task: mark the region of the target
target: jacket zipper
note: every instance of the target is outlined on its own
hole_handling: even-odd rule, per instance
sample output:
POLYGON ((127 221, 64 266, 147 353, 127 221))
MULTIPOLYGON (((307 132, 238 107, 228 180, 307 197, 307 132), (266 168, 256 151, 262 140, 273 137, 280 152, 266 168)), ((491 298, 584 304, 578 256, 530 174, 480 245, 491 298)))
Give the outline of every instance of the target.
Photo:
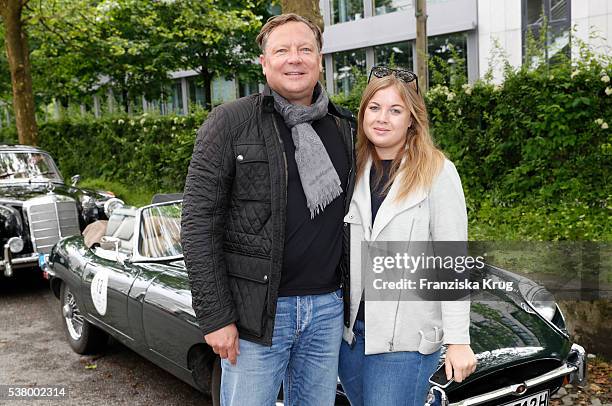
MULTIPOLYGON (((345 126, 341 124, 340 120, 337 116, 333 115, 337 126, 345 137, 348 135, 350 148, 348 152, 349 162, 349 170, 347 184, 347 192, 345 195, 345 215, 347 215, 350 204, 350 200, 348 194, 348 189, 350 189, 352 183, 353 169, 355 165, 353 132, 350 123, 348 125, 348 132, 345 126)), ((345 292, 345 299, 350 302, 350 288, 348 285, 345 290, 343 286, 344 280, 350 278, 349 270, 350 264, 350 229, 348 229, 348 225, 345 221, 344 225, 345 229, 344 234, 347 235, 344 253, 345 259, 345 274, 342 279, 341 283, 341 287, 345 292)), ((345 318, 344 323, 346 327, 350 327, 351 320, 350 317, 350 312, 345 307, 345 318)), ((353 338, 351 344, 351 349, 355 342, 355 338, 353 333, 353 338)))
MULTIPOLYGON (((389 341, 389 352, 392 352, 394 347, 394 340, 396 332, 398 314, 399 312, 399 307, 401 300, 401 296, 402 290, 400 290, 398 300, 396 307, 396 311, 395 313, 393 331, 391 341, 389 341)), ((412 221, 409 234, 409 238, 411 238, 412 233, 414 225, 415 220, 413 217, 412 221)))
POLYGON ((286 205, 286 196, 288 184, 288 167, 286 155, 284 147, 284 143, 280 134, 280 132, 277 126, 276 119, 272 114, 272 119, 276 134, 280 142, 281 147, 284 161, 285 177, 285 207, 286 205))
MULTIPOLYGON (((272 120, 275 132, 280 143, 284 164, 284 168, 285 176, 284 180, 285 185, 284 198, 282 203, 285 208, 285 223, 286 221, 287 192, 288 184, 288 168, 287 159, 284 147, 284 143, 277 125, 276 118, 273 113, 271 119, 272 120)), ((271 276, 268 281, 268 293, 267 297, 268 305, 268 314, 272 315, 270 311, 271 301, 271 293, 272 289, 269 288, 272 280, 271 276)), ((284 233, 284 226, 282 232, 280 233, 284 233)), ((283 256, 281 254, 281 259, 283 256)))

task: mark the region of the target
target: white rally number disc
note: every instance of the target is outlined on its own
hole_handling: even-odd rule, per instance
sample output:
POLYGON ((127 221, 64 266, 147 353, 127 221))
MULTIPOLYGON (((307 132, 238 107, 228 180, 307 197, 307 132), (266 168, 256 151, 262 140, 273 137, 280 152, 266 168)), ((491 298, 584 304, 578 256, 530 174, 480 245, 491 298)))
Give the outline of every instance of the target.
POLYGON ((103 269, 98 271, 92 280, 91 289, 91 295, 94 306, 98 313, 103 316, 106 314, 107 306, 107 298, 108 276, 108 271, 103 269))

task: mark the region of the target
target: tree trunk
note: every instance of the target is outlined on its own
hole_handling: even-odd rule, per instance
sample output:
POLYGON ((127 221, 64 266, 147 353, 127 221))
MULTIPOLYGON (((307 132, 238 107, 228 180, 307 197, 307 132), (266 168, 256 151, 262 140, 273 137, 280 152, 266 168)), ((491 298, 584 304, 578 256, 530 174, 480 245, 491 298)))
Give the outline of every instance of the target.
POLYGON ((37 135, 38 131, 35 114, 35 107, 32 86, 31 67, 29 57, 29 50, 27 38, 21 18, 22 11, 25 1, 19 0, 0 0, 0 12, 3 21, 5 33, 5 43, 11 78, 13 94, 13 105, 18 135, 20 144, 37 145, 37 135))
POLYGON ((204 87, 205 98, 205 102, 204 106, 206 110, 211 110, 213 106, 212 93, 212 82, 213 76, 208 70, 207 66, 208 62, 208 58, 203 55, 202 60, 201 70, 200 74, 202 78, 204 87))
POLYGON ((210 74, 204 69, 203 68, 201 75, 203 79, 204 85, 205 99, 205 109, 206 109, 210 111, 211 110, 213 106, 212 93, 212 78, 210 74))
POLYGON ((124 84, 121 89, 123 107, 126 114, 130 115, 129 97, 129 93, 127 88, 124 84))
POLYGON ((423 93, 427 92, 429 84, 428 81, 428 60, 427 37, 427 28, 426 24, 427 20, 426 4, 426 0, 417 0, 415 6, 415 14, 417 25, 416 48, 417 74, 420 87, 423 93))
POLYGON ((319 9, 319 0, 281 0, 281 7, 283 13, 294 13, 306 18, 318 25, 322 32, 324 28, 323 19, 319 9))

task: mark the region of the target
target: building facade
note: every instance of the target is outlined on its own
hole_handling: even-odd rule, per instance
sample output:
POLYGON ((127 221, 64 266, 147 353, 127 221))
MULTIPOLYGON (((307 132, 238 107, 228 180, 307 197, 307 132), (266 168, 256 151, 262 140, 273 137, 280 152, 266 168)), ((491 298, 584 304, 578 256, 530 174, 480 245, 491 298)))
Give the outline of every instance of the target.
MULTIPOLYGON (((503 55, 512 66, 519 67, 528 57, 529 37, 539 38, 542 27, 549 26, 545 49, 546 58, 552 59, 557 53, 571 53, 570 38, 581 38, 601 53, 612 54, 612 1, 608 0, 427 0, 428 54, 444 59, 452 68, 458 55, 465 62, 456 66, 462 70, 471 83, 491 70, 494 81, 499 82, 503 79, 502 67, 495 55, 503 55), (596 39, 590 37, 593 32, 599 35, 596 39)), ((415 70, 418 57, 415 49, 416 21, 414 10, 415 0, 321 0, 320 4, 325 24, 323 53, 327 91, 331 94, 348 93, 355 79, 355 70, 365 73, 375 64, 393 64, 415 70)))

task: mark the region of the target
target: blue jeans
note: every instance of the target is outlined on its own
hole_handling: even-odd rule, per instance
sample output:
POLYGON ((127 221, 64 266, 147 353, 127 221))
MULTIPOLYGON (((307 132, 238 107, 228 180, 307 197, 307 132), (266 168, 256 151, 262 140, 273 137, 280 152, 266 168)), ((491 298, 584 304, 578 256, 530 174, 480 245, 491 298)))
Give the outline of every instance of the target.
POLYGON ((284 405, 323 406, 334 405, 337 381, 338 360, 343 328, 343 307, 341 289, 331 293, 318 295, 282 297, 278 298, 274 329, 271 347, 240 339, 240 353, 234 366, 226 359, 222 359, 221 402, 222 406, 274 406, 282 381, 284 390, 284 405))
POLYGON ((339 367, 339 376, 343 387, 352 406, 423 406, 430 386, 428 380, 436 369, 440 358, 440 350, 432 354, 424 355, 416 351, 385 353, 381 354, 365 355, 365 327, 363 321, 356 321, 354 328, 356 342, 352 348, 344 340, 341 345, 339 367))

